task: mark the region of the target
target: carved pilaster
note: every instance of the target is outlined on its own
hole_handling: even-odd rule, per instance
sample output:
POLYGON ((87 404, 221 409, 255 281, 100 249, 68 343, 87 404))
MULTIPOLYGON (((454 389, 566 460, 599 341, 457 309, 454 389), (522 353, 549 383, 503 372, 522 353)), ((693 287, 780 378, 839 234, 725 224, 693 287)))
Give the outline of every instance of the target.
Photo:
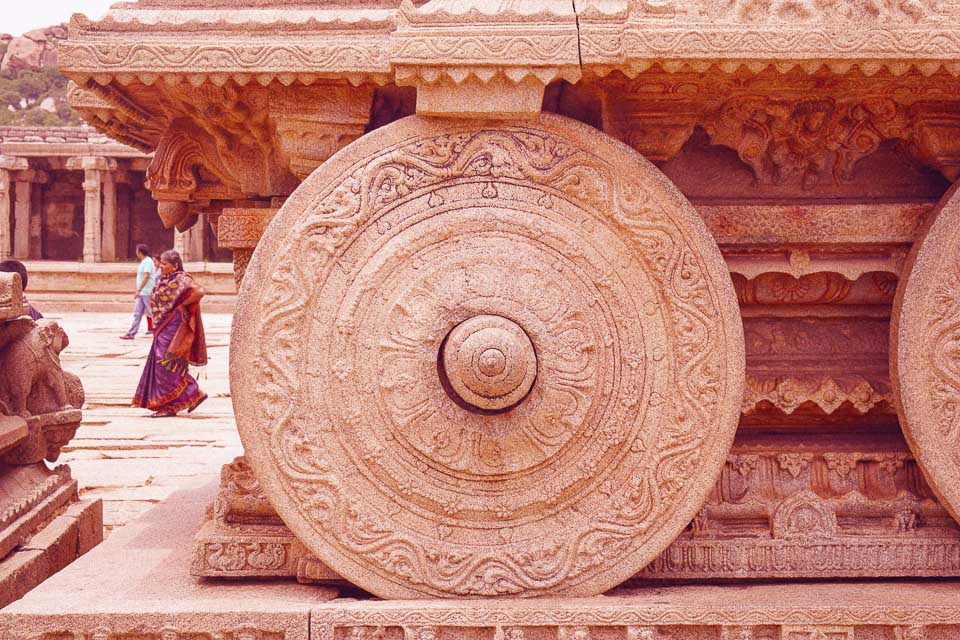
POLYGON ((9 258, 11 254, 10 193, 10 175, 7 169, 0 168, 0 260, 4 260, 9 258))
POLYGON ((20 171, 28 169, 28 162, 26 158, 0 155, 0 259, 9 259, 13 253, 13 244, 11 220, 11 171, 20 171))
POLYGON ((117 208, 116 185, 115 177, 113 171, 105 171, 102 175, 103 207, 102 212, 103 218, 102 227, 101 258, 105 261, 115 261, 117 256, 116 248, 117 230, 117 208))

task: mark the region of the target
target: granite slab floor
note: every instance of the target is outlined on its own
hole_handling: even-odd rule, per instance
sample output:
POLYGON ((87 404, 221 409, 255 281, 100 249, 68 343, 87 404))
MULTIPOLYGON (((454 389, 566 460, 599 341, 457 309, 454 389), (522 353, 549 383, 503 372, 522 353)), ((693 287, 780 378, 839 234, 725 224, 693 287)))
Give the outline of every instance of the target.
POLYGON ((203 314, 210 361, 200 377, 200 386, 211 397, 192 414, 164 419, 150 419, 148 411, 129 406, 152 341, 146 334, 146 320, 134 341, 118 339, 129 327, 132 314, 71 312, 59 314, 55 309, 41 308, 46 317, 58 321, 70 337, 70 345, 61 355, 63 368, 80 376, 86 392, 87 403, 83 413, 83 422, 74 439, 64 448, 58 463, 68 463, 79 483, 81 498, 102 498, 104 507, 105 536, 127 524, 183 486, 218 478, 221 466, 243 453, 232 412, 228 378, 229 335, 232 314, 203 314))

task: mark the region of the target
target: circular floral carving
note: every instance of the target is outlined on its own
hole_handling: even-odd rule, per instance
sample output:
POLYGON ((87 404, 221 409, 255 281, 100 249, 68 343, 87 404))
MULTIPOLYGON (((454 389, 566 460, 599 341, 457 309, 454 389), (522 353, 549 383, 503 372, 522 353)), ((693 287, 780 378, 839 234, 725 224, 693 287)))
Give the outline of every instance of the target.
POLYGON ((482 124, 407 118, 367 135, 318 168, 288 200, 263 237, 248 268, 234 321, 231 380, 238 425, 251 465, 284 521, 312 551, 347 578, 382 597, 597 594, 628 578, 665 548, 698 511, 722 466, 736 429, 743 386, 743 336, 732 283, 715 244, 691 206, 650 163, 598 131, 556 116, 542 115, 539 122, 482 124))
POLYGON ((903 432, 930 485, 953 516, 960 521, 960 197, 953 188, 941 202, 933 222, 920 241, 915 244, 907 261, 895 299, 892 318, 890 358, 892 380, 903 432))

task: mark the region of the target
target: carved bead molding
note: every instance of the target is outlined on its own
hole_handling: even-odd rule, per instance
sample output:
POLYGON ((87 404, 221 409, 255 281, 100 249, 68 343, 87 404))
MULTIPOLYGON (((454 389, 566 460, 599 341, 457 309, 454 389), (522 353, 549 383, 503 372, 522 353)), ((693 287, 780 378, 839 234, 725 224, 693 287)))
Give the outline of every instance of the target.
POLYGON ((581 76, 576 18, 572 3, 566 0, 542 0, 538 2, 509 2, 492 4, 485 0, 434 0, 417 9, 410 0, 404 0, 397 14, 397 28, 393 35, 391 56, 397 84, 417 87, 417 112, 424 115, 493 116, 507 117, 540 113, 545 86, 555 80, 578 81, 581 76))
POLYGON ((599 593, 632 575, 685 527, 709 492, 736 430, 743 390, 742 330, 735 295, 719 251, 693 209, 655 167, 621 145, 575 121, 543 114, 538 122, 491 125, 409 117, 367 134, 315 171, 283 205, 254 254, 233 321, 231 387, 247 458, 285 523, 320 559, 356 584, 384 596, 494 596, 599 593), (538 374, 528 393, 510 408, 457 391, 462 386, 485 398, 522 387, 533 361, 526 343, 532 343, 538 374), (454 343, 452 330, 484 315, 501 317, 494 324, 472 327, 454 343))
POLYGON ((960 235, 960 198, 954 185, 940 203, 935 218, 921 240, 913 247, 895 300, 890 333, 890 366, 903 432, 934 490, 955 518, 960 518, 960 373, 960 235))

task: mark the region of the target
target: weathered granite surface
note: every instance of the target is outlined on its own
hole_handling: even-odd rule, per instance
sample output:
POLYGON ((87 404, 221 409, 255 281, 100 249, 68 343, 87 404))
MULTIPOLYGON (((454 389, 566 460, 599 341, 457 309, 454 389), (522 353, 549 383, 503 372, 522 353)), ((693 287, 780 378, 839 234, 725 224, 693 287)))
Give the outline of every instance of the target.
POLYGON ((102 540, 102 507, 98 501, 78 502, 77 484, 66 465, 49 469, 43 460, 54 463, 79 426, 84 398, 82 385, 77 377, 62 370, 59 355, 68 345, 67 335, 54 321, 30 319, 19 274, 0 273, 0 604, 11 602, 102 540))

